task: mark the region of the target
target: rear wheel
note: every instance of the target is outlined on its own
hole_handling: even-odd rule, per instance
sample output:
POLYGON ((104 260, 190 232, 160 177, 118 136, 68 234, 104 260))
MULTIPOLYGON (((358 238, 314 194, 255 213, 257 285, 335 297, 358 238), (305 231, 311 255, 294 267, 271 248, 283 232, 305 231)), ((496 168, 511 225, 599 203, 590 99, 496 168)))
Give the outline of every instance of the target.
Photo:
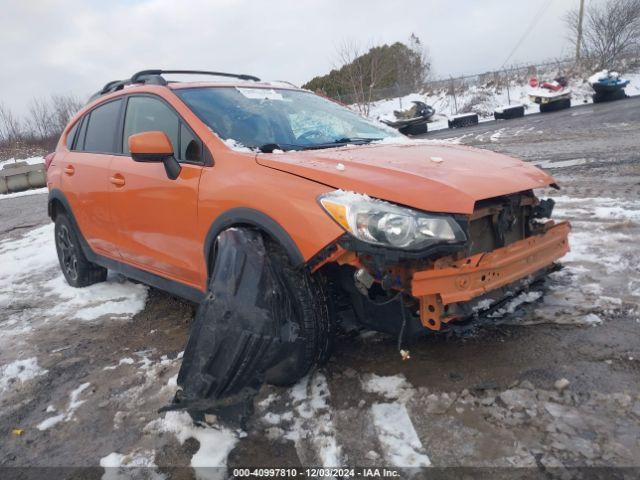
POLYGON ((59 214, 56 218, 55 223, 55 239, 56 249, 61 269, 65 278, 70 285, 77 288, 82 288, 97 283, 105 281, 107 277, 107 269, 94 264, 89 261, 84 254, 80 245, 78 236, 72 224, 67 216, 63 214, 59 214))

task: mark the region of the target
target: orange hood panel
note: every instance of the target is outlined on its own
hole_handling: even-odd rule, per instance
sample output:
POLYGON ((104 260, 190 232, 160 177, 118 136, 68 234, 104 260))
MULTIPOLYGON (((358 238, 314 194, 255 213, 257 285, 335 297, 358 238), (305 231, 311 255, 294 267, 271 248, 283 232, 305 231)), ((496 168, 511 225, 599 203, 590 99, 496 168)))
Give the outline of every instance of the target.
POLYGON ((546 186, 555 182, 552 177, 534 166, 511 157, 493 152, 464 146, 422 143, 389 145, 380 144, 335 148, 323 150, 293 151, 276 154, 258 154, 256 160, 261 165, 293 174, 339 189, 356 192, 425 211, 468 214, 473 213, 475 201, 546 186))

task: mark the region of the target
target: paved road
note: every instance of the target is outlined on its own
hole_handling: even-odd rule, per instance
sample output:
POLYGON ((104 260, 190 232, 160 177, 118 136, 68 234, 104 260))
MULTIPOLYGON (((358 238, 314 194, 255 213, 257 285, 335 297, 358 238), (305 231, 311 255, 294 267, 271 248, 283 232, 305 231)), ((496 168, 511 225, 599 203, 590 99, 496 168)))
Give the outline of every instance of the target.
MULTIPOLYGON (((255 417, 245 433, 213 428, 190 430, 177 418, 156 411, 170 400, 194 308, 155 290, 149 291, 144 308, 133 316, 103 306, 125 300, 134 313, 141 286, 113 279, 101 305, 108 315, 96 315, 96 306, 63 288, 54 261, 22 258, 27 277, 16 271, 13 297, 0 312, 0 365, 33 356, 45 372, 23 385, 15 383, 0 393, 0 465, 97 465, 100 459, 116 451, 121 463, 154 462, 166 474, 168 466, 189 465, 198 449, 214 446, 208 457, 227 446, 229 466, 256 465, 296 466, 314 464, 362 465, 509 466, 529 466, 543 470, 565 465, 639 466, 640 448, 640 260, 636 252, 640 233, 640 98, 608 104, 582 106, 565 111, 502 122, 489 122, 473 128, 428 133, 426 138, 451 140, 513 154, 549 170, 563 187, 555 195, 557 217, 573 221, 572 250, 562 271, 554 275, 544 288, 533 290, 475 334, 463 337, 433 337, 411 347, 411 361, 401 361, 393 338, 369 334, 338 338, 336 350, 327 367, 292 389, 263 388, 255 417), (63 410, 64 418, 53 428, 40 431, 36 425, 63 410), (75 398, 85 402, 73 408, 69 398, 84 384, 89 384, 75 398), (26 429, 21 437, 8 434, 15 427, 26 429), (564 377, 570 382, 565 390, 555 383, 564 377)), ((8 255, 13 245, 36 245, 43 250, 49 247, 48 226, 28 231, 17 227, 47 222, 42 196, 0 201, 0 255, 8 255)))
POLYGON ((42 225, 49 221, 47 214, 47 194, 39 194, 3 199, 0 195, 0 238, 12 233, 42 225))

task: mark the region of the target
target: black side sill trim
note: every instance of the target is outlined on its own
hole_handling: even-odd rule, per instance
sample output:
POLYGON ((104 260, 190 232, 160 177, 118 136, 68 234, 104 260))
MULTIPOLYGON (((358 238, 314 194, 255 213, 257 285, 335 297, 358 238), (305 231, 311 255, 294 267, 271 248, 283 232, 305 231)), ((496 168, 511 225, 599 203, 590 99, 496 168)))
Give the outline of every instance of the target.
POLYGON ((90 261, 101 266, 120 273, 126 277, 143 283, 176 296, 194 303, 198 304, 205 298, 205 293, 197 289, 179 282, 167 279, 158 275, 149 272, 115 260, 103 256, 95 253, 89 249, 91 253, 91 256, 85 252, 90 261))

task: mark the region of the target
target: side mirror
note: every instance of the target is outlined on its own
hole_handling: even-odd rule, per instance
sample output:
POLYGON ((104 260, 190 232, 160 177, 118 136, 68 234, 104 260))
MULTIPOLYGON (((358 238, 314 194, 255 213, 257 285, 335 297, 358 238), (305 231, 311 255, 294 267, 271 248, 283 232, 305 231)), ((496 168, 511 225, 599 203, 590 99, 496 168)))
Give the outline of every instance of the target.
POLYGON ((181 166, 175 158, 171 142, 165 132, 159 131, 149 131, 131 135, 128 139, 129 150, 131 154, 132 159, 137 162, 163 162, 167 177, 174 180, 178 177, 181 171, 181 166))

